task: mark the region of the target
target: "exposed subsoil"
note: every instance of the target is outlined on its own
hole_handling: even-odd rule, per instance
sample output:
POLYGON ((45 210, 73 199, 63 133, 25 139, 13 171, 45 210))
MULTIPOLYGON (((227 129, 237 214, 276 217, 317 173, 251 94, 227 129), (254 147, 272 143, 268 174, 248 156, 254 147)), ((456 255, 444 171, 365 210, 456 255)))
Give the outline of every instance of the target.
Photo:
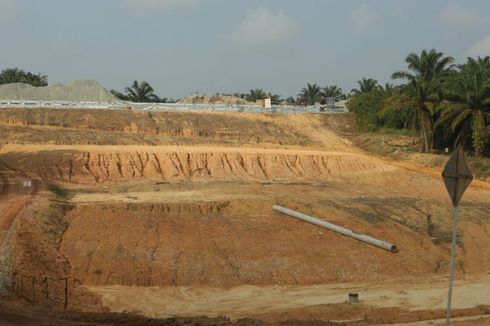
MULTIPOLYGON (((11 267, 27 280, 36 279, 33 285, 20 284, 19 276, 11 278, 17 296, 58 309, 65 305, 63 282, 53 281, 48 296, 43 291, 42 279, 68 280, 69 295, 68 308, 89 311, 131 312, 156 317, 207 315, 211 317, 226 315, 234 318, 251 317, 272 322, 290 319, 346 320, 360 325, 414 321, 440 318, 448 269, 451 213, 450 203, 441 180, 415 165, 410 168, 372 156, 333 132, 331 126, 347 125, 341 115, 281 115, 206 113, 180 113, 96 110, 0 110, 0 134, 6 135, 0 151, 0 161, 7 165, 12 173, 30 173, 42 179, 39 193, 5 224, 11 234, 6 244, 11 267), (276 213, 270 207, 279 204, 396 244, 401 251, 393 254, 276 213), (354 289, 366 292, 361 311, 373 317, 367 319, 353 311, 359 308, 331 309, 345 301, 347 292, 354 289), (407 302, 416 298, 423 305, 407 302), (408 289, 416 285, 416 293, 408 289)), ((478 305, 490 304, 482 297, 490 267, 490 193, 484 184, 469 189, 461 205, 457 261, 457 277, 461 282, 461 298, 468 298, 454 304, 461 316, 487 314, 478 305)), ((4 181, 0 192, 10 185, 4 181)))

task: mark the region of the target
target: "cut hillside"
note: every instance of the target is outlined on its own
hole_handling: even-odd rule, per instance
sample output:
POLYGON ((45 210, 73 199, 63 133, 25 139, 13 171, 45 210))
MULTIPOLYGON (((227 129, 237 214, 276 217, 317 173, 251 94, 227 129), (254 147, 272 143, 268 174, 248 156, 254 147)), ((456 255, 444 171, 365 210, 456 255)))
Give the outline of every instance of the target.
MULTIPOLYGON (((56 197, 41 191, 15 219, 7 244, 11 266, 39 280, 49 275, 69 275, 72 299, 82 307, 103 307, 112 311, 140 313, 150 317, 206 315, 257 316, 266 313, 285 315, 288 310, 307 311, 321 305, 342 304, 350 291, 360 291, 365 309, 404 309, 400 314, 423 308, 417 300, 440 310, 448 269, 451 235, 451 204, 440 175, 424 173, 424 169, 409 169, 365 152, 332 130, 335 126, 348 129, 348 116, 323 114, 193 113, 93 110, 0 110, 0 133, 8 135, 0 150, 0 162, 13 173, 36 176, 42 184, 54 184, 56 197), (275 212, 272 207, 275 203, 395 244, 400 252, 392 253, 275 212), (408 291, 417 284, 417 294, 408 291), (439 281, 435 290, 433 280, 439 281)), ((462 201, 456 265, 457 279, 466 282, 467 296, 476 300, 455 300, 455 309, 474 308, 475 302, 490 303, 482 284, 488 277, 490 266, 490 191, 471 186, 462 201)), ((24 287, 16 294, 30 300, 43 296, 37 286, 24 287)), ((353 318, 345 310, 342 319, 353 318)), ((467 314, 482 313, 476 308, 467 314)), ((312 319, 307 312, 301 318, 312 319)), ((321 318, 330 319, 326 312, 321 318)), ((424 318, 434 317, 428 312, 424 318)))
MULTIPOLYGON (((323 129, 324 120, 332 118, 325 115, 312 114, 302 119, 297 115, 280 114, 270 115, 247 113, 179 112, 149 112, 134 110, 97 110, 79 109, 75 110, 65 109, 0 109, 0 143, 19 144, 53 144, 136 145, 190 145, 209 144, 216 146, 288 147, 294 146, 300 148, 304 147, 321 149, 325 138, 317 137, 317 130, 323 129)), ((334 148, 334 144, 330 141, 330 148, 334 148)))
POLYGON ((94 80, 80 80, 78 81, 74 81, 67 85, 59 84, 43 87, 35 87, 29 84, 19 83, 0 85, 0 100, 48 101, 90 102, 119 102, 121 101, 94 80))

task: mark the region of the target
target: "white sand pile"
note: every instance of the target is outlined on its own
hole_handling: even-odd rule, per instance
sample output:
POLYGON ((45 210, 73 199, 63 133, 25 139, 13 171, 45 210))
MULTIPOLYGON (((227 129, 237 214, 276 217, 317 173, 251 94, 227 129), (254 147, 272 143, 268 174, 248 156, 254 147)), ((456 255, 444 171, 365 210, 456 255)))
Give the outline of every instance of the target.
POLYGON ((196 93, 180 100, 176 103, 189 104, 222 104, 235 105, 239 105, 254 104, 243 99, 234 96, 222 95, 219 94, 211 96, 196 93))
POLYGON ((34 87, 28 84, 16 83, 12 84, 0 85, 0 100, 21 100, 44 101, 67 101, 80 102, 85 101, 108 102, 118 102, 119 100, 106 89, 93 80, 83 80, 79 81, 74 81, 67 85, 59 84, 55 84, 45 87, 34 87))

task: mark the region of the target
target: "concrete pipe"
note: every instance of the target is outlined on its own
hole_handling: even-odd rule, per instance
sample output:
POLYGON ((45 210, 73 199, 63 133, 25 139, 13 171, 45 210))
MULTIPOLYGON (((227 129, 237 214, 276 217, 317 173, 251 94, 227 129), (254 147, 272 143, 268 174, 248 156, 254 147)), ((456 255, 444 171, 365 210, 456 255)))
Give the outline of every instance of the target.
POLYGON ((307 215, 301 213, 278 205, 274 205, 273 209, 281 213, 291 216, 309 223, 323 227, 330 230, 341 234, 375 246, 389 251, 393 253, 399 252, 397 246, 387 242, 365 235, 357 233, 353 231, 336 225, 331 223, 326 222, 311 216, 307 215))

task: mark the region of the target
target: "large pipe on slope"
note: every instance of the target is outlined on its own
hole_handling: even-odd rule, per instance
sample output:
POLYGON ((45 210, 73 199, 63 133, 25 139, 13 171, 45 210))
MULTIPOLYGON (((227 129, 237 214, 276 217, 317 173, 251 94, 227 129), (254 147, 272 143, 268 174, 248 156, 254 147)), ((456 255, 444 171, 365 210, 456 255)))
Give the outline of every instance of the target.
POLYGON ((328 222, 323 221, 314 217, 307 215, 301 213, 278 205, 274 205, 273 209, 281 213, 291 216, 309 223, 323 227, 327 229, 341 234, 375 246, 389 251, 395 254, 398 250, 397 246, 387 242, 365 235, 357 233, 353 231, 336 225, 328 222))

